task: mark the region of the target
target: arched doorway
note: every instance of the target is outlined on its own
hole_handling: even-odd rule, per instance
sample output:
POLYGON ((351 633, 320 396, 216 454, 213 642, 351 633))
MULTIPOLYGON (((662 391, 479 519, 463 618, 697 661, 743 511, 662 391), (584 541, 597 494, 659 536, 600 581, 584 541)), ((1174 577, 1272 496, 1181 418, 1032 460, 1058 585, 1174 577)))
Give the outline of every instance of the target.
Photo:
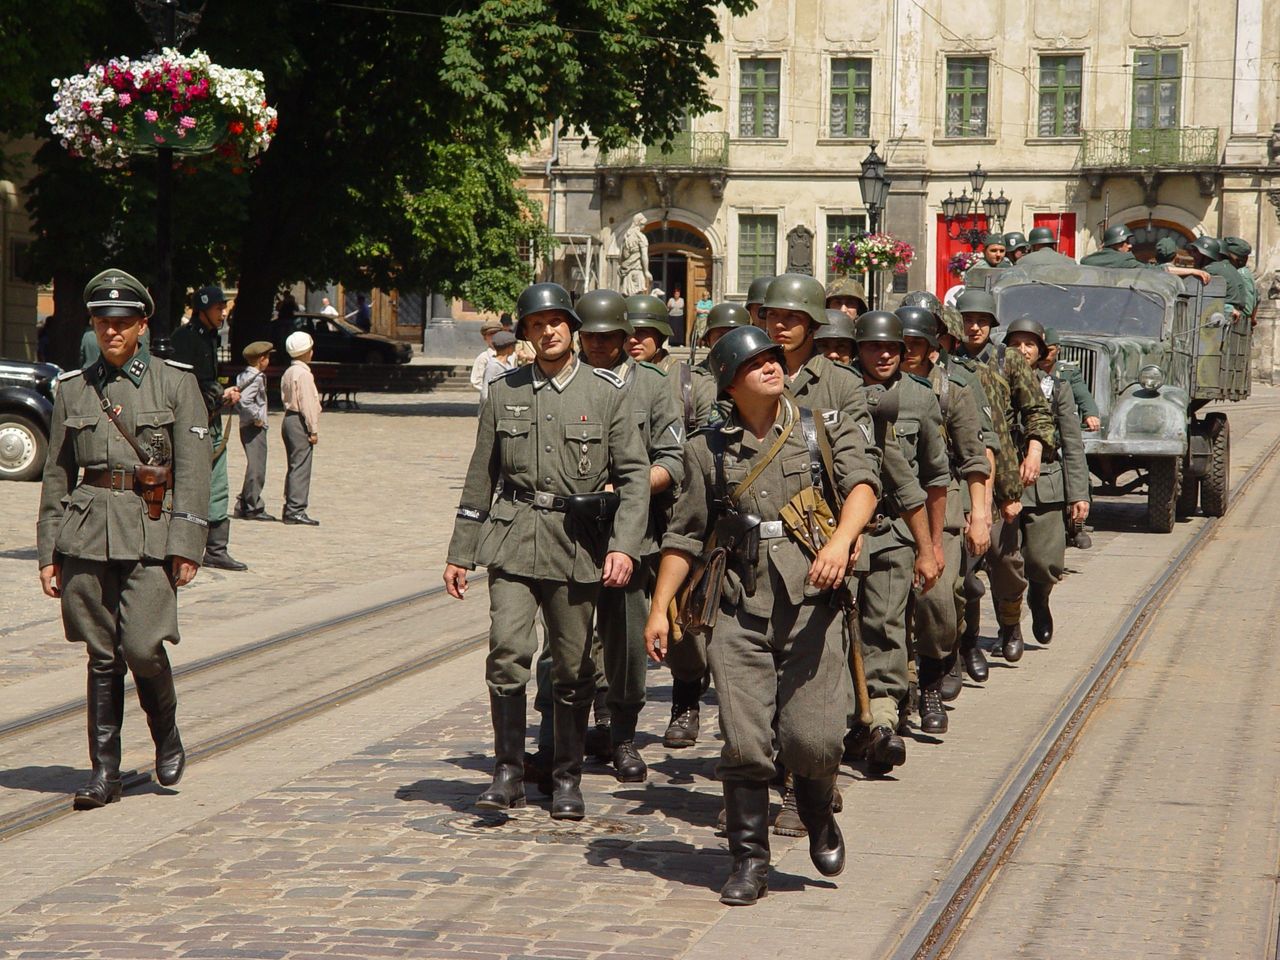
POLYGON ((1132 253, 1137 259, 1144 262, 1155 261, 1155 245, 1160 239, 1167 237, 1172 238, 1180 250, 1194 239, 1194 235, 1185 227, 1171 220, 1146 218, 1125 224, 1134 234, 1132 253))
POLYGON ((687 332, 692 331, 696 302, 704 295, 709 299, 712 288, 712 250, 707 238, 697 227, 681 220, 652 221, 644 229, 649 242, 649 268, 655 286, 663 290, 665 299, 671 299, 679 289, 685 302, 683 331, 677 329, 672 345, 678 346, 688 342, 687 332))

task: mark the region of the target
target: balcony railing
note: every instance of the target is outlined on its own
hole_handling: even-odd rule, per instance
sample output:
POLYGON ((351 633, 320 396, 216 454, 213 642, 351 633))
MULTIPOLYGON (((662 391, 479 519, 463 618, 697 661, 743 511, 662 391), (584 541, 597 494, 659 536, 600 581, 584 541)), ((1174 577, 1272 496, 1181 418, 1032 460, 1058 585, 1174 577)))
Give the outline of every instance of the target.
POLYGON ((687 132, 676 135, 670 143, 671 152, 664 152, 661 145, 647 145, 636 143, 600 155, 596 165, 603 167, 638 167, 723 169, 727 166, 729 141, 728 134, 723 132, 687 132))
POLYGON ((1216 166, 1219 162, 1219 132, 1217 128, 1189 128, 1092 130, 1084 132, 1079 161, 1080 168, 1126 169, 1143 168, 1200 168, 1216 166))

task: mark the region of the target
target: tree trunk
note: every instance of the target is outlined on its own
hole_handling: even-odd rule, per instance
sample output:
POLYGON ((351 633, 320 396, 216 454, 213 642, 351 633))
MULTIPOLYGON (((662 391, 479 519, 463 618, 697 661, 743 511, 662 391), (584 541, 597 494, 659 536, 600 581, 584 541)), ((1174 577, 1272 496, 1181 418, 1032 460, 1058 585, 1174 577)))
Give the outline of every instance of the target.
POLYGON ((69 266, 55 272, 53 279, 54 291, 54 311, 47 323, 49 339, 48 348, 48 360, 66 370, 80 369, 79 350, 82 337, 87 325, 87 311, 84 305, 83 288, 93 274, 69 266))

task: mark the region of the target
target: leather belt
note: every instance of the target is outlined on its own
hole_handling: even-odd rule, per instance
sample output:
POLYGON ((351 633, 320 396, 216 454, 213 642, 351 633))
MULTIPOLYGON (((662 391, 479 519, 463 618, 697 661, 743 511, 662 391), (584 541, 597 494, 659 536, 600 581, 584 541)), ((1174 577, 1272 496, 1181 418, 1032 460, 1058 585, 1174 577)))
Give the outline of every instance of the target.
POLYGON ((121 467, 112 468, 86 469, 79 482, 81 486, 85 485, 118 491, 135 492, 133 472, 131 467, 121 467))
POLYGON ((776 539, 788 536, 782 520, 774 520, 772 521, 763 521, 759 524, 758 531, 761 540, 776 539))
POLYGON ((499 497, 511 502, 517 502, 529 504, 539 509, 557 512, 567 512, 568 498, 550 493, 524 490, 517 488, 505 487, 499 497))

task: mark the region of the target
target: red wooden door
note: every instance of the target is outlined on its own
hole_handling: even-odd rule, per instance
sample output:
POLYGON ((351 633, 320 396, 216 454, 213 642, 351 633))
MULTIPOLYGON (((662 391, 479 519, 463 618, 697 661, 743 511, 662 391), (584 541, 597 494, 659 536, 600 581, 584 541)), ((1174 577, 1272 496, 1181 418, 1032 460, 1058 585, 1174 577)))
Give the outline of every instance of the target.
MULTIPOLYGON (((949 272, 949 262, 955 254, 972 252, 969 244, 963 239, 953 239, 949 236, 946 223, 942 214, 937 214, 937 236, 936 280, 935 293, 940 298, 944 297, 949 288, 962 282, 962 278, 949 272)), ((985 233, 987 226, 985 214, 980 214, 968 223, 985 233)))
POLYGON ((1047 227, 1052 230, 1058 239, 1058 243, 1055 249, 1060 253, 1075 258, 1076 213, 1035 213, 1033 217, 1033 227, 1047 227))

